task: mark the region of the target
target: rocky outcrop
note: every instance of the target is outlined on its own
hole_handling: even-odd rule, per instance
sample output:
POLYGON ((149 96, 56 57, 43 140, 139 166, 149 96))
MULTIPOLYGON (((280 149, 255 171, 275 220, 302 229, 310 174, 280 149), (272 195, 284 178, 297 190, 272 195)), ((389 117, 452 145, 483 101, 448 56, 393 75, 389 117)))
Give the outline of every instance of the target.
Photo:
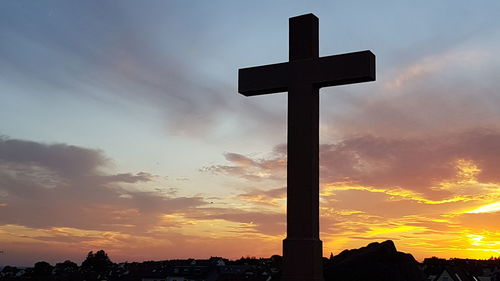
POLYGON ((325 281, 343 280, 344 281, 363 281, 367 280, 374 281, 423 281, 424 277, 423 272, 419 269, 418 264, 411 254, 398 252, 392 240, 390 240, 380 243, 375 242, 359 249, 345 250, 324 264, 325 277, 325 281))

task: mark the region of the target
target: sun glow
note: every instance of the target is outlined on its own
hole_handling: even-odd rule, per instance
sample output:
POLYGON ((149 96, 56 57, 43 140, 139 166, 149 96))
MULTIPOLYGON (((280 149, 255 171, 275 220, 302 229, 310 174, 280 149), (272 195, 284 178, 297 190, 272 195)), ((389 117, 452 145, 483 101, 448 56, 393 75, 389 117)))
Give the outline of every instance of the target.
POLYGON ((483 245, 482 239, 483 241, 484 237, 485 236, 479 235, 469 234, 471 235, 467 235, 467 236, 471 242, 471 244, 475 246, 479 246, 483 245))
POLYGON ((467 212, 468 213, 488 213, 500 211, 500 202, 495 202, 497 203, 488 204, 467 212))

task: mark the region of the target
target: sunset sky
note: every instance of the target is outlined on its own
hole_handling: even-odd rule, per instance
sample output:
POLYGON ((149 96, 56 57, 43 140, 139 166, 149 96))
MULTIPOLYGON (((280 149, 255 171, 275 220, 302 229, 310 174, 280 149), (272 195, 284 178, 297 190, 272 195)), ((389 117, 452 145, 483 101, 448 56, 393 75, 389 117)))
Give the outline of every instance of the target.
POLYGON ((320 56, 371 49, 377 59, 377 82, 321 89, 321 235, 325 256, 376 241, 393 240, 399 250, 413 254, 419 261, 428 256, 472 258, 500 257, 500 6, 500 1, 301 1, 279 0, 239 1, 171 0, 163 1, 1 1, 0 5, 0 252, 0 265, 32 265, 37 261, 59 262, 69 259, 80 263, 89 251, 104 249, 115 262, 222 256, 233 259, 243 256, 267 257, 280 253, 285 233, 286 187, 286 93, 247 98, 237 93, 237 68, 288 61, 288 17, 313 12, 320 20, 320 56))

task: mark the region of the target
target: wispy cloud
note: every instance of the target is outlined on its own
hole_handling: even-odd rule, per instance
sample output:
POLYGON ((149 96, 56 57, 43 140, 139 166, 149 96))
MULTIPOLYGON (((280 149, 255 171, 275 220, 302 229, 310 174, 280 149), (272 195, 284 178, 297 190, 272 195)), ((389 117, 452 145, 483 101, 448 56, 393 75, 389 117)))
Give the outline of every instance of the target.
MULTIPOLYGON (((227 128, 245 134, 240 126, 262 133, 274 131, 285 117, 262 104, 246 100, 237 94, 236 85, 220 79, 218 75, 200 70, 200 65, 207 64, 211 60, 194 48, 193 42, 204 35, 204 29, 210 28, 210 22, 202 22, 195 25, 187 21, 183 29, 161 28, 162 38, 146 30, 157 30, 165 19, 173 18, 183 21, 174 11, 172 3, 150 3, 156 8, 151 10, 150 22, 127 10, 136 10, 135 4, 112 5, 108 3, 84 2, 71 5, 58 1, 57 5, 35 5, 24 3, 4 3, 0 13, 0 35, 5 43, 0 46, 0 72, 5 82, 14 85, 26 93, 41 92, 56 103, 61 96, 90 100, 118 110, 135 111, 138 105, 147 110, 146 114, 160 119, 164 124, 160 129, 172 134, 193 137, 206 137, 228 134, 227 128), (190 40, 174 40, 181 35, 185 36, 188 31, 190 40), (238 127, 227 120, 237 120, 238 127), (160 16, 154 11, 163 11, 160 16)), ((206 48, 218 49, 217 41, 204 42, 206 48)), ((235 65, 228 77, 237 70, 235 65)))
POLYGON ((456 69, 472 68, 476 69, 488 63, 489 60, 493 58, 493 53, 487 48, 477 49, 457 49, 446 52, 442 54, 437 54, 422 58, 418 61, 411 64, 402 69, 398 69, 398 74, 391 80, 384 84, 387 90, 393 90, 404 87, 410 88, 412 83, 416 83, 427 80, 432 79, 430 76, 450 75, 451 74, 444 71, 453 72, 458 70, 456 69))

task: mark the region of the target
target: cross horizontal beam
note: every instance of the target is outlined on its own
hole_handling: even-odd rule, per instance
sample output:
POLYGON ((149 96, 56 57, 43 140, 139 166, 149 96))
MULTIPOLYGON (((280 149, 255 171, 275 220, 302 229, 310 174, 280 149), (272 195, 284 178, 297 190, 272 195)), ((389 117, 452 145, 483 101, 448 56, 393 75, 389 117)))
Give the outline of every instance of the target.
POLYGON ((238 82, 239 87, 238 92, 246 96, 260 95, 288 91, 289 86, 295 83, 310 83, 319 88, 323 87, 340 85, 371 81, 375 81, 375 55, 370 51, 356 52, 317 58, 304 59, 282 63, 239 69, 238 82), (296 79, 301 76, 304 79, 296 79))

